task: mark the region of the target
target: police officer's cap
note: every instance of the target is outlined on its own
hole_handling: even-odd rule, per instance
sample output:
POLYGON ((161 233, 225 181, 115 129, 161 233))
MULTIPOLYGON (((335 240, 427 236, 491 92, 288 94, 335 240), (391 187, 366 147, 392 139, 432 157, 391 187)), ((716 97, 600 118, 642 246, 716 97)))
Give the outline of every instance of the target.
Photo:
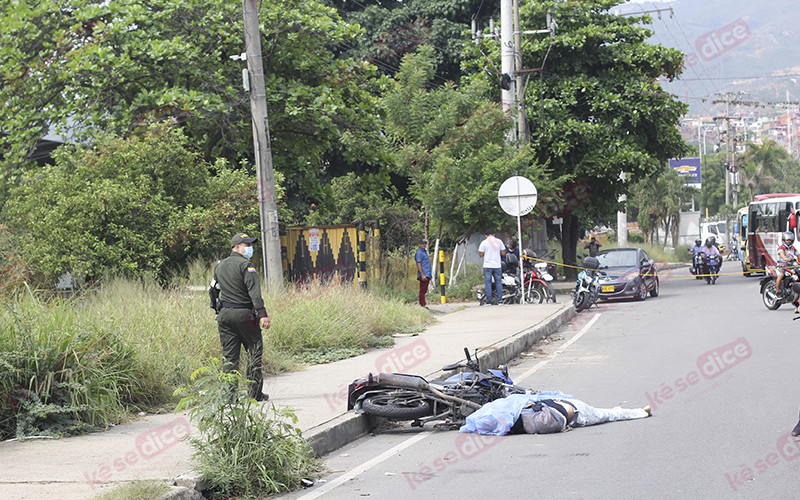
POLYGON ((244 243, 251 244, 257 241, 257 238, 251 237, 244 233, 237 233, 231 240, 231 247, 234 247, 239 244, 244 243))

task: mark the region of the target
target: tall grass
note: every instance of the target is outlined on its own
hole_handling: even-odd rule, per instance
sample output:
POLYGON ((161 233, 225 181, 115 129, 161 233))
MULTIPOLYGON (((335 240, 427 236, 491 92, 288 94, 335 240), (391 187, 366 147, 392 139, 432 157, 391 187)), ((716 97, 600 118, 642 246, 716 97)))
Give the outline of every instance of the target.
POLYGON ((140 372, 134 349, 126 343, 121 331, 92 317, 84 318, 81 312, 61 299, 46 303, 26 294, 14 303, 8 303, 0 314, 0 437, 35 435, 61 436, 83 432, 97 426, 118 422, 141 391, 138 376, 140 372))
MULTIPOLYGON (((211 267, 198 264, 188 271, 190 278, 176 281, 172 287, 163 288, 153 281, 110 279, 97 288, 70 299, 39 300, 29 293, 10 300, 0 310, 0 437, 41 433, 53 422, 52 433, 64 435, 85 430, 80 423, 92 426, 120 421, 127 411, 174 406, 174 388, 187 384, 190 374, 220 355, 221 349, 215 316, 205 290, 191 291, 185 284, 207 285, 211 267)), ((272 319, 272 326, 264 335, 264 371, 271 373, 302 369, 304 363, 327 362, 358 354, 372 347, 393 345, 392 333, 420 327, 433 319, 428 311, 395 298, 383 298, 346 283, 312 283, 265 295, 267 309, 272 319)))

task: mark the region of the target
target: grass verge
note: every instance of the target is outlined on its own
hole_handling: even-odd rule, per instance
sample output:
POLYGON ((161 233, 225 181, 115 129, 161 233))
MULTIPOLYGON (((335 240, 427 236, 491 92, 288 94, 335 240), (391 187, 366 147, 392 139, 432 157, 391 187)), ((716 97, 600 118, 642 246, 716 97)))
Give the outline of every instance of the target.
MULTIPOLYGON (((173 391, 187 383, 191 374, 221 352, 214 312, 208 306, 206 291, 192 292, 179 282, 165 290, 152 281, 108 280, 102 286, 71 298, 41 299, 29 292, 7 301, 0 309, 0 439, 38 435, 70 435, 124 420, 130 411, 169 411, 176 402, 173 391)), ((306 364, 328 362, 363 353, 368 348, 392 346, 391 334, 421 327, 433 320, 428 311, 395 298, 382 298, 347 283, 312 283, 300 288, 291 288, 264 296, 274 326, 264 334, 264 369, 268 374, 300 369, 306 364)))

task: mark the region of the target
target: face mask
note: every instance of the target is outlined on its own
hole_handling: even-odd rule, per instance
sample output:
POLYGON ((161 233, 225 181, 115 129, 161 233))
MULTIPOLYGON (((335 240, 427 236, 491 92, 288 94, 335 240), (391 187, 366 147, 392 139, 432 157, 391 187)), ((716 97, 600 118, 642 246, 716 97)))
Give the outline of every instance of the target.
POLYGON ((243 255, 246 259, 250 259, 253 255, 254 251, 254 249, 251 245, 250 247, 246 247, 243 255))

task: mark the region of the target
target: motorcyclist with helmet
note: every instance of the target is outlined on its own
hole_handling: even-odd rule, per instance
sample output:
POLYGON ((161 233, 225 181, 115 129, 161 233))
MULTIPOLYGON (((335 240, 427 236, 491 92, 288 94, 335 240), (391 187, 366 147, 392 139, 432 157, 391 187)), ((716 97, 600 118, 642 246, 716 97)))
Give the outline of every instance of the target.
MULTIPOLYGON (((694 274, 700 274, 702 270, 695 268, 695 256, 699 253, 703 253, 703 248, 702 241, 700 238, 696 238, 694 246, 687 250, 692 256, 692 266, 694 274)), ((701 279, 699 276, 697 279, 701 279)))
MULTIPOLYGON (((708 263, 708 257, 715 256, 719 257, 718 261, 721 265, 721 256, 720 252, 718 248, 715 244, 715 238, 716 237, 712 236, 707 238, 701 252, 705 255, 705 262, 708 263)), ((716 272, 720 271, 718 267, 715 271, 716 272)))
POLYGON ((783 243, 778 248, 778 253, 777 265, 779 269, 776 284, 776 289, 780 297, 786 296, 786 291, 781 288, 782 281, 784 277, 786 270, 796 259, 797 255, 797 251, 793 245, 795 238, 793 232, 787 231, 782 234, 783 243))

